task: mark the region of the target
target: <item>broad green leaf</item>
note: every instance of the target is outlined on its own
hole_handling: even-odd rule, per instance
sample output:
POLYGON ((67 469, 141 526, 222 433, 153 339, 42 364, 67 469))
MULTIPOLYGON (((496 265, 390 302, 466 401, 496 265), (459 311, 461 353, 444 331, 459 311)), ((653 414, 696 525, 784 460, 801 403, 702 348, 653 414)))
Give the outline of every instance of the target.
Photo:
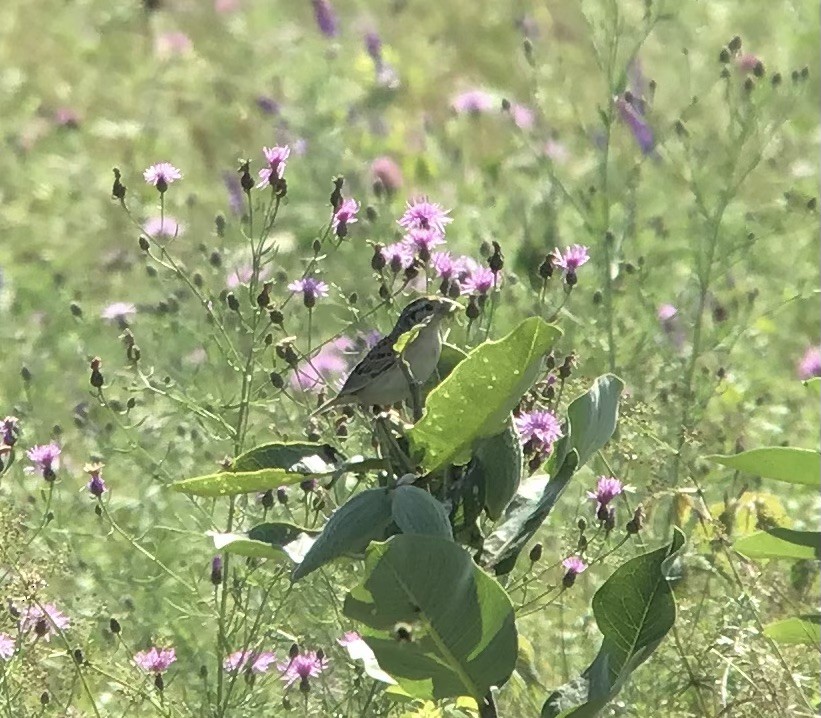
POLYGON ((235 473, 250 472, 271 468, 277 468, 293 473, 312 475, 332 473, 345 458, 330 445, 310 442, 274 442, 255 447, 235 458, 230 470, 235 473))
POLYGON ((817 614, 792 617, 771 623, 764 627, 764 634, 778 643, 808 645, 816 647, 821 643, 821 615, 817 614))
POLYGON ((367 490, 355 495, 333 513, 304 559, 294 570, 292 580, 297 581, 331 560, 347 554, 361 554, 372 540, 384 539, 385 529, 391 521, 392 496, 388 488, 377 488, 367 490))
POLYGON ((744 473, 794 484, 810 486, 818 488, 821 483, 821 453, 815 450, 790 447, 767 447, 754 449, 731 455, 710 455, 705 458, 744 473))
POLYGON ((373 650, 381 667, 397 680, 402 688, 416 698, 430 700, 469 695, 481 702, 491 685, 502 685, 514 671, 517 655, 517 638, 512 603, 498 583, 475 565, 464 548, 453 542, 436 536, 400 534, 383 543, 371 545, 366 556, 366 579, 349 593, 345 600, 344 613, 368 627, 366 640, 373 650), (411 633, 411 641, 396 640, 396 624, 407 624, 411 633))
POLYGON ((452 539, 452 529, 447 512, 442 504, 425 490, 412 485, 404 485, 394 489, 392 501, 392 517, 394 522, 404 534, 427 534, 452 539))
POLYGON ((669 569, 684 543, 684 534, 676 528, 670 545, 633 558, 618 568, 593 596, 593 611, 599 628, 604 636, 600 650, 593 662, 581 675, 553 692, 544 704, 541 718, 593 718, 616 696, 636 668, 647 660, 674 624, 676 616, 675 600, 669 582, 669 569))
POLYGON ((523 468, 523 455, 520 440, 511 417, 501 433, 483 440, 477 446, 468 468, 465 482, 478 487, 481 500, 490 519, 497 520, 515 494, 521 480, 523 468))
MULTIPOLYGON (((484 544, 484 552, 483 565, 494 570, 497 575, 504 575, 512 570, 521 551, 542 524, 564 491, 577 467, 577 454, 573 449, 566 457, 562 467, 556 476, 550 478, 539 497, 534 499, 514 500, 505 512, 504 519, 487 538, 484 544)), ((538 480, 538 476, 530 480, 538 480)))
POLYGON ((754 533, 740 539, 733 544, 733 548, 738 552, 751 559, 759 559, 780 558, 796 560, 807 559, 816 560, 821 559, 821 532, 809 531, 799 531, 780 527, 754 533))
POLYGON ((537 377, 541 368, 543 356, 549 351, 561 331, 538 317, 531 317, 523 321, 509 334, 501 340, 484 342, 470 352, 427 397, 424 415, 408 433, 412 450, 421 454, 424 470, 432 472, 469 451, 477 440, 497 434, 503 429, 508 416, 537 377))
POLYGON ((567 412, 568 421, 572 428, 572 440, 570 446, 578 452, 579 457, 578 466, 583 466, 595 453, 606 445, 615 431, 618 418, 619 399, 624 387, 623 381, 614 375, 608 374, 597 378, 589 391, 576 399, 569 406, 567 412))
POLYGON ((175 491, 194 496, 215 497, 235 495, 260 491, 266 491, 278 486, 295 484, 310 478, 310 475, 289 472, 279 468, 273 468, 241 473, 223 472, 181 480, 171 484, 171 488, 175 491))
POLYGON ((295 563, 299 563, 312 542, 311 535, 319 532, 286 522, 273 522, 258 525, 245 534, 209 532, 216 549, 248 557, 281 559, 286 556, 295 563))

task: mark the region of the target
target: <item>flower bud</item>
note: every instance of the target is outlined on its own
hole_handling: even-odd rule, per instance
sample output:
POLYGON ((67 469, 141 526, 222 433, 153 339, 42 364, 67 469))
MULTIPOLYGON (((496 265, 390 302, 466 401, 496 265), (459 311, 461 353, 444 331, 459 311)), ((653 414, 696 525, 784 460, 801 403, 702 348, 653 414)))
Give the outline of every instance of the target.
POLYGON ((112 198, 116 199, 122 202, 125 197, 127 188, 121 181, 121 171, 117 168, 113 168, 114 180, 112 191, 112 198))
POLYGON ((529 553, 529 557, 530 561, 534 563, 540 560, 542 556, 543 552, 543 547, 541 543, 536 543, 531 549, 529 553))
POLYGON ((218 555, 213 557, 211 564, 211 573, 210 578, 211 582, 215 587, 220 585, 223 581, 223 561, 221 556, 218 555))
POLYGON ((280 390, 284 388, 285 384, 283 376, 275 371, 270 373, 270 380, 272 384, 276 389, 280 390))
POLYGON ((375 244, 373 248, 374 249, 374 253, 371 259, 371 264, 372 268, 376 271, 381 271, 385 267, 386 263, 385 257, 382 253, 383 246, 380 244, 375 244))
POLYGON ((115 635, 119 635, 121 631, 121 626, 119 622, 116 618, 112 617, 109 622, 109 626, 111 633, 115 635))
POLYGON ((253 188, 255 184, 254 180, 250 173, 250 161, 247 160, 242 162, 238 170, 240 177, 240 185, 245 193, 248 194, 253 188))
POLYGON ((102 387, 104 383, 104 378, 100 371, 99 372, 102 362, 98 356, 92 359, 90 364, 91 370, 90 383, 93 387, 98 389, 102 387))
POLYGON ((295 659, 299 654, 299 645, 296 643, 294 643, 290 646, 288 655, 290 660, 295 659))
POLYGON ((228 292, 226 296, 226 302, 228 307, 231 311, 238 312, 240 308, 240 304, 233 292, 228 292))
POLYGON ((626 525, 627 533, 631 535, 638 533, 642 529, 645 518, 645 513, 642 505, 640 503, 635 510, 632 518, 626 525))
POLYGON ((148 239, 144 236, 140 234, 138 241, 139 248, 146 253, 150 248, 150 244, 148 239))
POLYGON ((41 706, 45 707, 46 706, 50 703, 50 695, 47 691, 43 691, 40 696, 40 702, 41 706))
POLYGON ((551 255, 546 255, 544 261, 539 265, 538 272, 540 277, 545 280, 549 279, 553 273, 553 261, 551 255))
POLYGON ((478 318, 481 314, 481 310, 477 302, 477 297, 471 294, 468 305, 466 309, 466 315, 468 319, 472 321, 478 318))

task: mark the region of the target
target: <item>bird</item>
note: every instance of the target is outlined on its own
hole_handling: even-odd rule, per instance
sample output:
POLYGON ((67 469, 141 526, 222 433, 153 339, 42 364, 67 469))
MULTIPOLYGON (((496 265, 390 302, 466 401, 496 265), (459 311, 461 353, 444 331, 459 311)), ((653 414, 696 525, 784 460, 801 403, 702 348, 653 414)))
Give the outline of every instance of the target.
POLYGON ((436 368, 442 349, 440 326, 442 320, 460 308, 459 304, 447 298, 430 296, 417 299, 411 302, 403 309, 392 330, 375 344, 366 355, 351 371, 337 395, 316 409, 313 414, 322 413, 333 407, 349 404, 359 404, 365 406, 393 404, 410 397, 412 390, 407 373, 408 369, 416 384, 423 384, 436 368), (413 331, 399 355, 395 348, 401 337, 413 331))

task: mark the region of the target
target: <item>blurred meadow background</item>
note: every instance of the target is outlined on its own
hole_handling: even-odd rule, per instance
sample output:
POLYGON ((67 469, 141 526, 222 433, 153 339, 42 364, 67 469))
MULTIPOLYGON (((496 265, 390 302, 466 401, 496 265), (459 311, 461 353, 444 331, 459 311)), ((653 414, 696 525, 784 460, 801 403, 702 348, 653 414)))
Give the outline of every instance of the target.
MULTIPOLYGON (((267 516, 319 529, 341 497, 291 485, 287 503, 250 494, 234 505, 172 492, 170 482, 217 471, 220 462, 267 440, 328 441, 349 456, 372 453, 369 422, 360 414, 347 421, 309 419, 320 389, 330 398, 374 330, 385 334, 408 299, 439 286, 432 270, 422 269, 422 286, 373 267, 374 245, 396 243, 406 201, 424 196, 450 210, 446 250, 484 262, 496 241, 504 254, 502 282, 476 322, 457 317, 448 340, 466 350, 504 335, 530 314, 554 320, 564 333, 553 348, 559 364, 572 353, 572 371, 554 405, 563 406, 607 371, 624 380, 619 429, 604 452, 581 470, 536 538, 550 564, 577 550, 580 519, 597 524, 586 494, 604 474, 630 485, 629 508, 643 504, 646 524, 630 542, 605 538, 597 561, 551 604, 537 611, 538 581, 514 595, 520 640, 518 670, 498 694, 499 716, 538 716, 549 693, 587 667, 600 640, 589 602, 601 583, 627 558, 669 541, 673 525, 686 533, 675 628, 602 713, 615 716, 814 716, 818 701, 818 645, 776 643, 763 632, 764 624, 817 609, 819 582, 816 559, 750 561, 729 549, 734 542, 765 528, 818 529, 818 490, 762 478, 703 459, 765 446, 819 447, 817 376, 821 375, 818 287, 819 18, 814 2, 507 2, 204 0, 5 2, 0 6, 0 372, 0 416, 16 416, 15 453, 6 450, 0 492, 0 630, 15 643, 3 656, 0 713, 7 716, 477 715, 470 701, 399 700, 386 694, 337 641, 355 627, 341 612, 341 599, 361 573, 361 562, 348 561, 290 586, 285 563, 236 560, 215 583, 211 531, 244 531, 267 516), (285 662, 293 642, 325 653, 321 677, 312 692, 287 691, 276 667, 230 680, 218 670, 228 652, 220 632, 248 630, 259 618, 259 644, 285 662), (265 164, 261 148, 288 145, 287 185, 270 238, 275 248, 264 267, 255 266, 247 238, 248 202, 237 168, 248 158, 254 181, 265 164), (358 218, 334 252, 311 248, 330 222, 332 181, 341 175, 344 195, 361 203, 358 218), (591 255, 572 288, 541 270, 546 255, 578 243, 591 255), (161 689, 132 663, 133 654, 153 646, 176 649, 161 689), (56 482, 26 471, 26 449, 55 442, 62 450, 56 482), (27 611, 49 603, 71 622, 45 639, 24 630, 27 611), (303 357, 334 336, 319 372, 291 367, 274 349, 289 336, 303 357), (286 287, 315 266, 330 289, 310 311, 286 287), (284 320, 265 329, 250 319, 264 279, 284 320), (145 168, 168 161, 183 173, 162 196, 142 178, 145 168), (227 346, 253 337, 260 348, 244 370, 231 365, 227 346), (179 272, 154 260, 140 247, 141 232, 159 237, 179 272), (105 494, 97 502, 86 487, 88 462, 104 462, 105 494), (103 391, 88 384, 93 357, 102 358, 103 391), (123 203, 111 197, 114 166, 127 189, 123 203), (229 434, 239 411, 245 413, 242 437, 229 434), (274 575, 273 600, 260 598, 274 575)), ((508 585, 521 583, 535 564, 524 553, 508 585)), ((561 583, 561 568, 539 580, 561 583)))

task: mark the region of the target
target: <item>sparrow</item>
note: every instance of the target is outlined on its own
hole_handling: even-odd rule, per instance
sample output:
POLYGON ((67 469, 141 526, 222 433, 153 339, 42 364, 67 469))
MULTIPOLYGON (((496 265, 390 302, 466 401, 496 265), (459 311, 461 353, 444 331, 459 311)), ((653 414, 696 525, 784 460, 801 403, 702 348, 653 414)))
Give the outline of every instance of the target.
POLYGON ((455 301, 441 297, 422 297, 411 302, 404 308, 391 332, 378 341, 362 360, 350 372, 337 396, 320 406, 313 414, 324 412, 333 407, 347 404, 374 405, 391 405, 411 396, 411 388, 406 373, 401 364, 403 360, 417 385, 424 383, 434 371, 440 358, 442 343, 440 328, 441 321, 461 307, 455 301), (399 355, 395 348, 401 337, 412 331, 399 355))

